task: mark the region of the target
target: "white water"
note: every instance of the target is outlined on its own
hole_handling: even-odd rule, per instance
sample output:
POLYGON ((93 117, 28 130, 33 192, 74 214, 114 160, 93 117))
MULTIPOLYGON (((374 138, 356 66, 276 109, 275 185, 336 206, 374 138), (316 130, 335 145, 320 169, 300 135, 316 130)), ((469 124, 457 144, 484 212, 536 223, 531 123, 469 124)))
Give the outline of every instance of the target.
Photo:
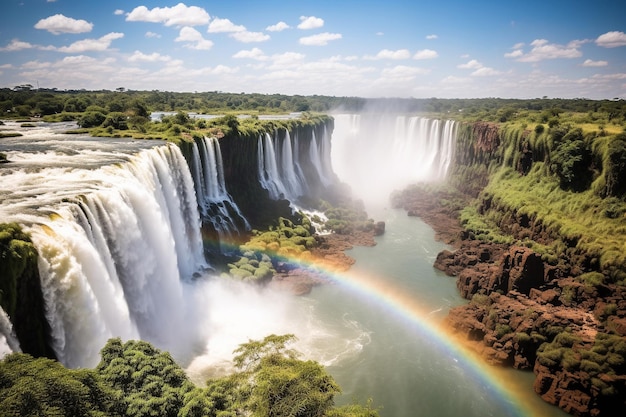
POLYGON ((367 113, 369 114, 335 114, 335 129, 333 135, 332 162, 333 168, 341 180, 349 184, 356 195, 364 200, 367 206, 372 209, 387 204, 389 195, 392 191, 403 188, 409 184, 417 182, 438 181, 445 179, 454 151, 454 140, 456 136, 456 122, 448 120, 443 121, 415 116, 408 116, 389 114, 367 113))
POLYGON ((204 137, 192 145, 192 173, 194 180, 196 195, 203 219, 209 220, 222 238, 238 232, 238 223, 242 224, 247 231, 251 228, 249 224, 227 190, 224 178, 223 163, 219 141, 215 138, 204 137))
MULTIPOLYGON (((98 363, 100 350, 109 338, 144 339, 161 349, 167 350, 198 379, 231 369, 232 352, 239 344, 271 334, 294 333, 300 340, 297 348, 311 358, 329 364, 359 349, 368 335, 355 323, 347 333, 318 321, 314 303, 302 304, 291 295, 211 276, 203 256, 198 205, 195 195, 193 178, 217 177, 217 185, 205 182, 200 190, 205 198, 221 199, 226 195, 225 187, 219 183, 221 157, 215 153, 215 165, 208 165, 191 173, 178 147, 154 141, 99 139, 57 134, 45 126, 29 133, 28 138, 8 139, 1 144, 11 163, 0 166, 0 215, 3 221, 19 221, 30 235, 40 255, 39 267, 47 317, 52 329, 52 346, 60 361, 68 367, 93 367, 98 363)), ((3 328, 0 351, 17 351, 9 328, 3 328)))
POLYGON ((318 140, 314 129, 309 143, 304 143, 296 135, 293 139, 288 131, 282 136, 277 130, 272 137, 267 133, 261 135, 258 140, 258 152, 257 157, 260 183, 262 187, 268 190, 272 199, 284 198, 295 204, 300 197, 305 196, 312 187, 314 182, 319 183, 325 187, 332 185, 336 178, 330 160, 330 136, 324 124, 322 138, 318 140), (317 178, 307 178, 303 168, 305 164, 311 166, 317 175, 317 178), (300 151, 302 145, 306 148, 308 157, 303 161, 300 151))

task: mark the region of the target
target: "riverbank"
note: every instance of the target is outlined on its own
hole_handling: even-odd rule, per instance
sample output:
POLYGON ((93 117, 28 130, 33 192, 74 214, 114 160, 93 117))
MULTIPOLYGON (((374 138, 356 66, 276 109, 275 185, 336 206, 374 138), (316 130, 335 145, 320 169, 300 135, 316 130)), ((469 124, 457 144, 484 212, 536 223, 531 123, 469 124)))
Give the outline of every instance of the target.
POLYGON ((586 416, 622 415, 626 410, 626 366, 626 293, 622 287, 611 284, 591 286, 571 274, 576 268, 556 267, 547 263, 530 248, 514 244, 495 243, 478 240, 462 227, 459 218, 461 209, 470 202, 471 197, 449 190, 430 190, 423 188, 411 188, 395 196, 393 205, 404 209, 410 216, 418 216, 433 227, 439 239, 453 246, 454 251, 442 251, 437 257, 434 266, 449 275, 457 277, 457 287, 463 297, 470 300, 469 304, 452 308, 445 323, 488 362, 494 365, 533 370, 536 376, 533 390, 546 401, 573 415, 586 416))

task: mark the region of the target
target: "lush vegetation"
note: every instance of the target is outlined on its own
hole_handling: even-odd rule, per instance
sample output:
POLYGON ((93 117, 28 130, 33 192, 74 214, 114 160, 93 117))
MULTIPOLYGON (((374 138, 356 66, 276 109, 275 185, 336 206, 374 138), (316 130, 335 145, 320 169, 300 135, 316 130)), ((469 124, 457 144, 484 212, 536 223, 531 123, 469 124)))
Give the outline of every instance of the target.
POLYGON ((41 358, 36 359, 26 354, 16 353, 10 354, 0 362, 0 408, 4 416, 28 416, 32 415, 51 416, 162 416, 177 417, 190 416, 221 417, 245 415, 258 416, 333 416, 374 417, 379 414, 368 405, 334 406, 334 399, 341 389, 319 363, 297 359, 299 354, 287 346, 295 339, 293 335, 270 335, 263 340, 244 343, 235 351, 234 364, 238 371, 228 376, 208 380, 205 387, 198 387, 189 380, 184 371, 169 355, 142 341, 128 341, 124 343, 119 339, 111 339, 101 351, 101 360, 95 369, 70 370, 53 360, 41 358))
POLYGON ((459 139, 459 150, 453 180, 457 185, 481 191, 474 203, 461 210, 461 222, 475 238, 502 243, 522 243, 541 253, 548 262, 559 266, 574 265, 580 268, 578 273, 596 272, 605 277, 597 283, 626 283, 626 256, 623 250, 626 243, 626 134, 617 110, 583 115, 553 110, 549 112, 520 112, 508 115, 505 122, 486 124, 464 123, 459 139))

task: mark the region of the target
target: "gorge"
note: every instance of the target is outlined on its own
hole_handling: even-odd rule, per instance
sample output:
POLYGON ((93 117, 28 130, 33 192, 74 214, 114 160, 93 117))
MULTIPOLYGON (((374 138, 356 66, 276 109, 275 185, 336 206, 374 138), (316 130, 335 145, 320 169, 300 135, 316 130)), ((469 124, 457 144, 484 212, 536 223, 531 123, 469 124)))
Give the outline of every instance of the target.
MULTIPOLYGON (((209 369, 224 367, 237 343, 272 332, 297 333, 300 349, 337 372, 343 385, 354 386, 372 375, 360 375, 358 363, 350 372, 341 371, 342 364, 359 362, 386 326, 384 320, 394 318, 375 310, 381 321, 373 332, 371 318, 353 319, 354 312, 337 310, 324 322, 318 306, 333 298, 317 298, 319 293, 334 292, 332 284, 296 301, 284 294, 253 289, 240 283, 218 284, 214 251, 228 255, 232 247, 222 243, 270 223, 279 216, 292 217, 299 209, 320 198, 335 198, 341 180, 347 182, 358 197, 364 200, 368 213, 378 219, 397 218, 399 210, 389 208, 388 193, 416 182, 442 181, 452 173, 452 180, 472 178, 478 161, 504 160, 499 151, 500 134, 487 128, 469 133, 457 121, 382 114, 371 115, 341 114, 309 124, 294 122, 290 128, 277 127, 269 131, 210 137, 195 137, 176 146, 159 142, 91 138, 50 133, 54 126, 43 126, 18 139, 3 139, 2 150, 11 162, 2 168, 2 220, 20 223, 29 234, 39 255, 42 301, 40 331, 51 335, 47 347, 33 341, 39 354, 57 357, 67 367, 92 367, 98 361, 99 349, 113 336, 144 339, 167 351, 201 379, 209 369)), ((457 390, 477 385, 450 405, 444 392, 423 409, 426 414, 457 415, 461 409, 469 415, 526 415, 519 399, 508 399, 496 386, 497 380, 474 375, 469 360, 452 347, 452 353, 415 355, 416 362, 436 362, 433 372, 441 381, 423 381, 418 385, 457 390)), ((432 314, 438 324, 450 309, 461 304, 463 314, 476 306, 475 302, 466 305, 456 293, 453 281, 430 268, 438 252, 461 256, 464 251, 446 252, 444 245, 426 242, 424 226, 392 220, 380 244, 389 236, 408 241, 406 257, 412 257, 416 245, 427 247, 418 277, 432 275, 429 285, 435 288, 421 302, 419 317, 432 314), (402 236, 398 229, 421 229, 417 237, 402 236)), ((389 339, 407 333, 401 344, 416 345, 430 338, 429 352, 451 343, 433 327, 406 330, 401 323, 389 339)), ((397 247, 380 258, 366 253, 353 268, 362 275, 374 270, 377 262, 398 253, 397 247)), ((410 368, 399 378, 410 388, 402 396, 411 397, 415 374, 428 375, 424 367, 410 368)), ((342 281, 360 285, 340 274, 325 279, 339 283, 340 295, 331 304, 347 304, 352 292, 341 293, 342 281)), ((409 413, 415 405, 399 401, 396 410, 386 400, 380 415, 409 413)), ((18 342, 7 328, 6 312, 3 321, 5 350, 15 350, 18 342)), ((522 162, 526 144, 521 138, 508 158, 522 162)), ((394 203, 419 214, 408 192, 394 203)), ((411 283, 393 283, 414 294, 427 290, 411 283)), ((476 261, 453 260, 447 264, 460 266, 455 275, 476 261)), ((485 296, 502 288, 479 292, 487 285, 477 284, 475 292, 485 296)), ((401 277, 413 276, 413 265, 398 273, 401 277)), ((376 397, 383 384, 362 395, 376 397)), ((559 415, 558 409, 543 408, 544 415, 559 415)), ((479 325, 474 322, 466 332, 473 336, 479 325)), ((13 323, 21 344, 19 323, 13 323)), ((412 300, 402 307, 411 311, 412 300)), ((411 363, 411 349, 404 363, 411 363)), ((386 265, 377 275, 393 268, 386 265)), ((365 252, 375 248, 352 249, 365 252)))

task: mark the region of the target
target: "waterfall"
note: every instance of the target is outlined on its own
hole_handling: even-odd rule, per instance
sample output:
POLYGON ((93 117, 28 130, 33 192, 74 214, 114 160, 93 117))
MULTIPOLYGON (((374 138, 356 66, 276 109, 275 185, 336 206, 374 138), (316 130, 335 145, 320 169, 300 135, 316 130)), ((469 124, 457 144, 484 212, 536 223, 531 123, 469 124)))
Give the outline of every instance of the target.
POLYGON ((15 352, 21 352, 19 342, 16 337, 14 332, 12 324, 8 316, 4 310, 0 306, 0 360, 8 354, 15 352))
POLYGON ((351 186, 356 195, 371 204, 386 204, 390 193, 411 183, 429 181, 439 181, 444 179, 453 157, 457 126, 455 121, 433 119, 421 117, 381 113, 382 114, 335 114, 335 127, 333 135, 332 162, 337 175, 351 186))
POLYGON ((274 132, 273 136, 267 133, 260 135, 258 141, 258 176, 262 187, 268 191, 272 199, 285 198, 295 205, 299 198, 306 195, 313 189, 320 186, 327 187, 334 183, 335 177, 331 163, 331 149, 330 142, 331 138, 324 124, 321 140, 317 140, 315 130, 311 130, 311 137, 304 140, 309 141, 302 144, 302 138, 298 137, 297 131, 293 136, 289 131, 284 130, 284 135, 278 130, 274 132), (301 153, 301 149, 306 149, 306 153, 301 153))
POLYGON ((239 224, 249 231, 250 225, 228 192, 225 184, 221 151, 218 139, 213 137, 204 137, 195 141, 192 147, 192 159, 191 164, 198 204, 203 218, 211 223, 221 238, 239 232, 239 224))
MULTIPOLYGON (((18 171, 13 174, 18 190, 23 183, 25 188, 47 177, 60 190, 73 188, 75 197, 57 200, 51 191, 43 195, 41 200, 50 199, 50 204, 21 219, 39 253, 39 265, 46 317, 51 327, 53 349, 61 362, 70 367, 94 366, 99 361, 99 351, 109 338, 135 339, 140 338, 172 351, 180 351, 180 340, 186 340, 184 286, 197 273, 207 268, 200 231, 200 221, 191 173, 179 148, 173 145, 155 147, 123 158, 122 162, 93 169, 73 168, 58 170, 44 168, 37 172, 18 171)), ((20 221, 20 214, 14 211, 13 215, 20 221)))
POLYGON ((279 163, 273 138, 267 133, 260 135, 258 142, 258 161, 259 177, 262 187, 268 190, 272 199, 287 198, 289 197, 284 184, 283 184, 279 169, 279 163))

